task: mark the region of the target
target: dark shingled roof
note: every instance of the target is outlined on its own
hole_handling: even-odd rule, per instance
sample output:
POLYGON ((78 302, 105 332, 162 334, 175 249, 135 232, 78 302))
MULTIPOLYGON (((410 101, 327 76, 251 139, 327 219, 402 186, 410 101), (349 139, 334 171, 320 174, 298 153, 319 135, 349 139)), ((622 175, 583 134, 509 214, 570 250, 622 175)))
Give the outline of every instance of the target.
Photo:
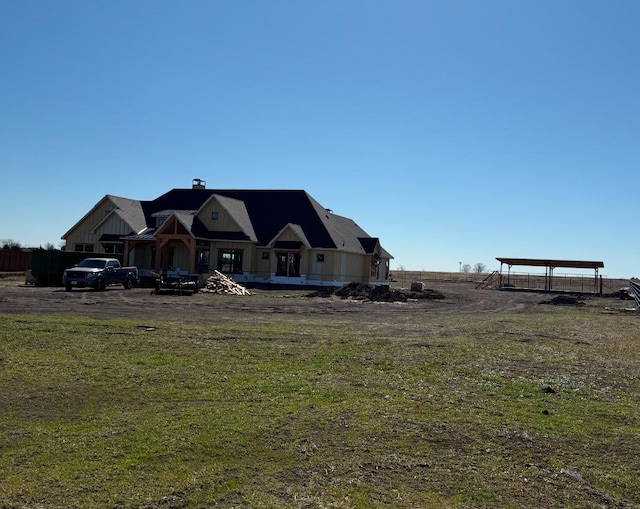
POLYGON ((109 195, 107 196, 117 208, 113 211, 118 214, 123 220, 133 228, 135 233, 140 231, 145 228, 145 216, 140 202, 135 200, 109 195))
POLYGON ((258 245, 265 245, 275 237, 286 224, 291 223, 300 225, 312 246, 318 248, 333 248, 337 247, 319 216, 312 200, 304 190, 224 190, 202 189, 173 189, 154 200, 142 203, 145 214, 149 219, 156 212, 166 210, 197 210, 214 194, 242 201, 245 206, 255 233, 258 245))
MULTIPOLYGON (((379 242, 377 238, 372 238, 351 219, 334 214, 324 208, 303 190, 238 190, 196 189, 173 189, 153 200, 138 202, 148 225, 155 225, 154 215, 167 215, 172 212, 191 232, 196 238, 212 240, 232 240, 256 242, 258 246, 266 246, 276 238, 284 228, 288 226, 294 229, 304 242, 314 248, 327 249, 338 249, 359 253, 373 253, 379 242), (194 213, 214 197, 233 217, 241 231, 209 231, 194 213)), ((144 231, 140 228, 140 235, 130 235, 129 239, 153 237, 152 231, 144 231)), ((130 216, 136 218, 134 204, 121 201, 122 205, 128 206, 130 216)), ((392 258, 383 248, 382 253, 392 258)), ((141 222, 137 219, 136 226, 141 222)))

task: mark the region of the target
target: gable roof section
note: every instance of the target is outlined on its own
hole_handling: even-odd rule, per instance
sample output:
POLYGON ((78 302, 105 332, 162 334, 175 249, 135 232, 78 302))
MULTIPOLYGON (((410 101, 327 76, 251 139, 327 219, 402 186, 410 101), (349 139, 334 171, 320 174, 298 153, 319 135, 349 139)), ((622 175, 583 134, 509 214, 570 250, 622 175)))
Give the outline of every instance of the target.
POLYGON ((313 247, 309 242, 304 232, 300 226, 300 225, 289 223, 278 232, 276 236, 267 243, 266 247, 294 247, 294 243, 299 248, 303 245, 308 248, 312 248, 313 247), (290 229, 298 238, 301 242, 295 242, 279 241, 278 239, 286 229, 290 229))
POLYGON ((155 231, 155 235, 164 234, 165 231, 175 225, 171 218, 175 218, 176 223, 184 228, 186 232, 192 235, 193 215, 185 211, 182 212, 178 211, 172 211, 165 222, 155 231))
POLYGON ((186 231, 193 235, 193 229, 195 218, 193 214, 186 211, 184 212, 177 211, 173 214, 176 218, 179 223, 186 229, 186 231))
POLYGON ((175 217, 177 222, 194 238, 205 240, 220 240, 243 241, 251 240, 242 232, 213 232, 209 231, 199 218, 195 215, 195 211, 164 210, 153 214, 155 216, 168 216, 164 224, 155 231, 146 234, 142 234, 124 237, 129 240, 153 240, 158 232, 160 235, 170 222, 171 217, 175 217))
POLYGON ((373 255, 375 259, 386 258, 393 259, 393 256, 384 249, 379 242, 379 238, 373 237, 366 237, 364 238, 360 238, 358 239, 366 253, 373 255))
POLYGON ((365 253, 367 252, 360 239, 365 238, 369 238, 368 234, 351 219, 325 211, 324 218, 324 222, 325 226, 330 233, 337 247, 343 250, 356 253, 365 253))
POLYGON ((362 247, 367 254, 371 254, 375 253, 376 248, 379 243, 379 239, 371 237, 359 237, 358 239, 362 247))
POLYGON ((245 204, 243 201, 218 194, 212 194, 210 198, 200 207, 200 210, 206 206, 210 201, 215 199, 227 212, 233 219, 245 236, 239 235, 240 232, 208 232, 209 238, 213 238, 231 240, 249 240, 257 243, 258 240, 245 204), (232 237, 238 237, 235 239, 232 237))
POLYGON ((204 226, 199 219, 194 216, 192 211, 184 210, 175 210, 171 211, 161 211, 160 216, 164 216, 164 214, 168 214, 167 220, 157 229, 154 235, 161 234, 172 224, 171 218, 174 217, 178 223, 180 225, 185 229, 188 234, 194 237, 197 236, 194 230, 198 230, 199 227, 204 228, 204 226))
POLYGON ((269 242, 288 224, 296 224, 303 231, 309 245, 318 248, 335 248, 333 241, 316 212, 311 199, 305 191, 297 190, 275 190, 273 191, 233 191, 220 193, 242 200, 245 204, 253 225, 258 241, 258 245, 265 245, 269 242))
POLYGON ((256 240, 248 237, 248 235, 241 231, 209 231, 196 214, 193 217, 191 229, 193 236, 199 239, 212 241, 213 240, 242 241, 256 240))
POLYGON ((94 233, 103 225, 115 215, 127 224, 131 229, 133 233, 137 233, 146 229, 146 222, 142 206, 140 201, 109 195, 105 196, 110 200, 114 207, 92 230, 94 233))
POLYGON ((139 200, 135 200, 109 195, 109 197, 115 206, 114 212, 118 215, 137 233, 145 229, 147 225, 143 209, 142 204, 139 200))
POLYGON ((71 234, 71 232, 88 218, 92 214, 108 200, 113 206, 113 210, 102 219, 94 229, 95 230, 114 214, 118 215, 124 222, 128 224, 135 233, 142 231, 147 224, 141 201, 111 195, 105 195, 102 199, 98 201, 94 207, 88 212, 65 233, 60 237, 64 239, 71 234))

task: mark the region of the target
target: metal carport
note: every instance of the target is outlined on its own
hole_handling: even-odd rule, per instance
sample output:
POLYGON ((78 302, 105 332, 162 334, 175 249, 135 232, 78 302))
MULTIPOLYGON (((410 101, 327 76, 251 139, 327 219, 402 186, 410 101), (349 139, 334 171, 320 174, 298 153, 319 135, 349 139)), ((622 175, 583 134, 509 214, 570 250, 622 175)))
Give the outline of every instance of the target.
POLYGON ((599 280, 599 269, 604 267, 604 263, 600 261, 564 260, 548 259, 514 258, 497 257, 496 259, 501 263, 500 270, 500 287, 505 286, 509 284, 509 277, 512 266, 545 267, 545 291, 551 291, 553 288, 553 272, 555 268, 593 269, 595 271, 594 282, 594 293, 602 292, 601 285, 598 284, 599 280), (503 265, 508 264, 508 269, 506 279, 506 285, 503 282, 503 265))

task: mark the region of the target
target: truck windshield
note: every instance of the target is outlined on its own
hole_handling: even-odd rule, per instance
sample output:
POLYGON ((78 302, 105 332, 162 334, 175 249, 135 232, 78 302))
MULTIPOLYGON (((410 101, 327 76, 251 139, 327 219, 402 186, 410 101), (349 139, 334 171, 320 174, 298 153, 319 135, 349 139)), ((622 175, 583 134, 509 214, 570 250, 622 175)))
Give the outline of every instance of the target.
POLYGON ((82 261, 76 266, 80 267, 97 268, 104 268, 106 263, 105 260, 87 259, 86 259, 82 261))

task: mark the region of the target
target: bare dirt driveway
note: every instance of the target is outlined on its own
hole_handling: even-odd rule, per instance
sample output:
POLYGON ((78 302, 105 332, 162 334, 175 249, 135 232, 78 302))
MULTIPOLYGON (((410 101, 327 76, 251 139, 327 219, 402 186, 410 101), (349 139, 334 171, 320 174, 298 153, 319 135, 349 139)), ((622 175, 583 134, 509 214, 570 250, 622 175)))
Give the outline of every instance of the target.
MULTIPOLYGON (((413 313, 447 314, 506 313, 546 313, 556 311, 560 306, 546 304, 554 295, 521 291, 477 290, 471 283, 439 283, 429 286, 444 297, 440 299, 409 299, 404 302, 378 302, 340 298, 334 295, 318 297, 311 290, 298 288, 276 289, 250 289, 251 296, 221 295, 201 292, 191 296, 169 295, 157 295, 150 289, 141 288, 128 290, 113 286, 102 292, 86 289, 78 289, 68 293, 62 287, 37 287, 24 285, 22 276, 0 278, 0 313, 22 313, 67 314, 99 318, 129 317, 144 320, 159 319, 203 322, 234 316, 241 320, 252 320, 258 315, 290 314, 303 316, 323 314, 338 320, 341 316, 346 318, 388 320, 401 315, 413 313)), ((630 303, 617 299, 593 296, 580 296, 580 303, 609 312, 616 312, 628 307, 630 303)))

